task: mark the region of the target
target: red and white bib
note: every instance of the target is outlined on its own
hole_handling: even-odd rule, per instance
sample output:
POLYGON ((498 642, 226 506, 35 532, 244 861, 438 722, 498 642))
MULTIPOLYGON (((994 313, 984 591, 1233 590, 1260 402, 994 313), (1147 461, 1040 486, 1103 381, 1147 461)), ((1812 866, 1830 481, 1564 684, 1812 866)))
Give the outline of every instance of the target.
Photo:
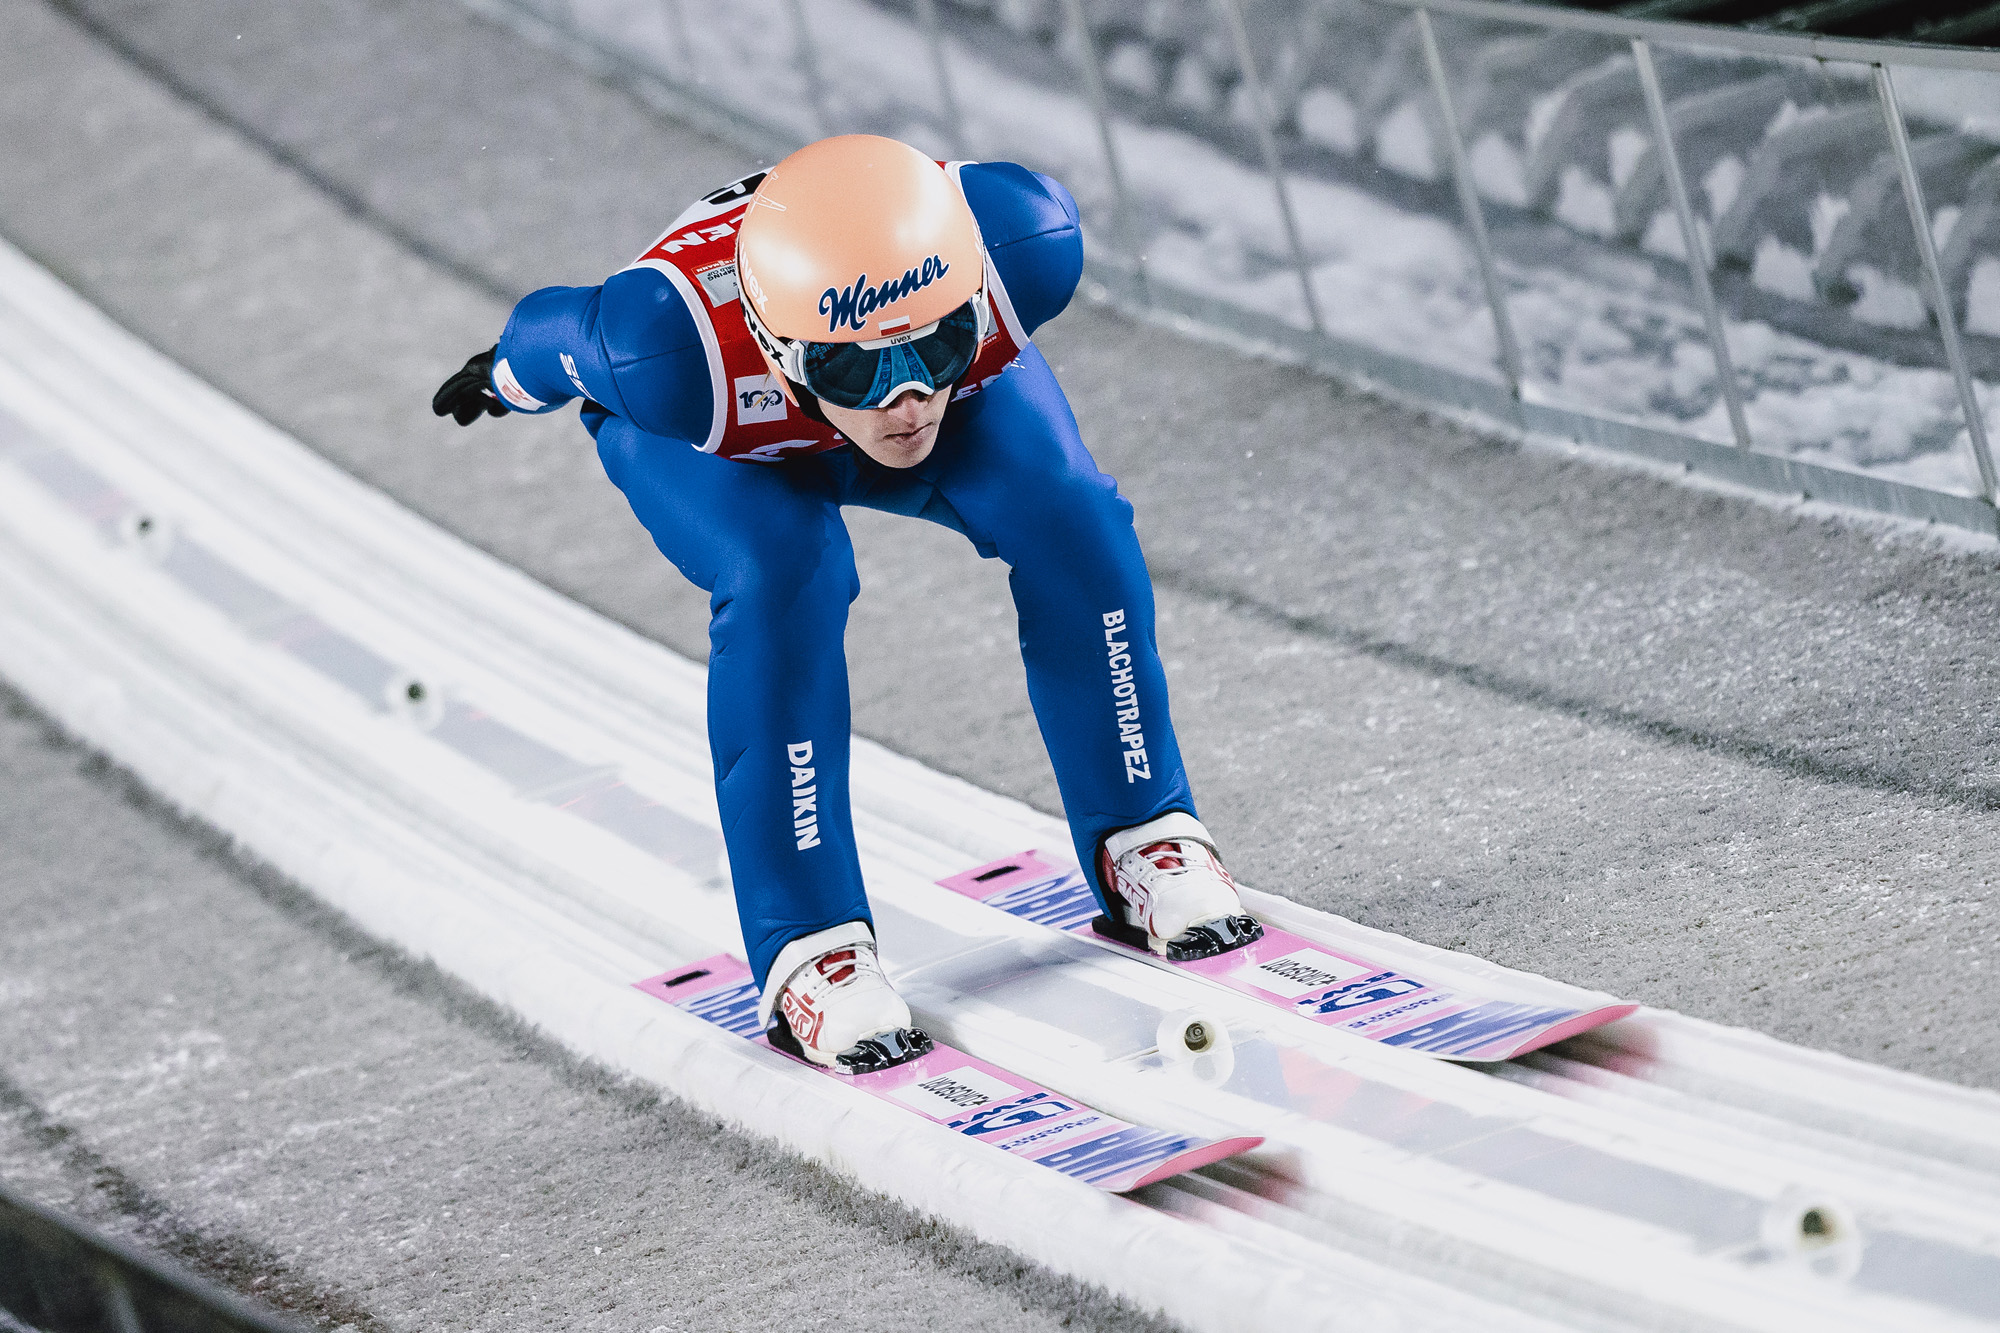
MULTIPOLYGON (((811 419, 787 399, 744 322, 735 261, 736 226, 764 175, 760 172, 728 185, 690 206, 630 268, 654 268, 674 283, 692 313, 707 355, 714 400, 710 433, 699 449, 743 461, 770 462, 831 449, 847 442, 832 427, 811 419)), ((979 391, 1001 375, 1028 341, 989 255, 985 263, 985 291, 994 316, 988 335, 954 393, 953 402, 979 391)), ((941 164, 957 185, 962 162, 941 164)))

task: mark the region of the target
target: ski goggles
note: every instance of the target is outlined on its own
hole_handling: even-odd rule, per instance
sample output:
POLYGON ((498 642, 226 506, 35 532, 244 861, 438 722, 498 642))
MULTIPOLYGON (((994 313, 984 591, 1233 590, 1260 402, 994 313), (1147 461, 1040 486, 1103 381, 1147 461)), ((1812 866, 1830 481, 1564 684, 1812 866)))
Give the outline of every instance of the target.
POLYGON ((750 330, 785 375, 823 401, 848 409, 879 409, 910 388, 928 395, 956 382, 970 367, 986 334, 990 317, 983 288, 970 301, 933 323, 880 338, 840 343, 806 342, 778 338, 765 329, 747 300, 742 305, 750 330))

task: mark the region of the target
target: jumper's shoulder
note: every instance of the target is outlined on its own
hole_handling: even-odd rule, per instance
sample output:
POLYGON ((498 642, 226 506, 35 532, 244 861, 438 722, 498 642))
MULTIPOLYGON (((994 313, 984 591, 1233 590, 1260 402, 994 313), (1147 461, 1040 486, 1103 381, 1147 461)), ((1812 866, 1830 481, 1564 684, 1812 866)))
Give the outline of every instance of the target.
POLYGON ((679 287, 664 273, 652 267, 632 267, 611 276, 602 286, 601 317, 611 351, 616 364, 701 345, 701 335, 695 314, 679 287))
POLYGON ((1018 315, 1030 332, 1059 314, 1073 296, 1082 273, 1082 238, 1077 207, 1066 188, 1051 178, 1014 163, 990 162, 966 165, 959 176, 986 245, 1018 315))
POLYGON ((960 178, 968 200, 980 224, 984 240, 989 247, 1004 247, 1045 236, 1072 236, 1078 233, 1078 208, 1067 190, 1052 178, 1011 162, 970 163, 961 170, 960 178))
POLYGON ((699 316, 674 280, 656 269, 637 266, 614 275, 603 284, 600 324, 603 353, 626 417, 650 433, 698 443, 709 435, 712 413, 712 373, 699 316))

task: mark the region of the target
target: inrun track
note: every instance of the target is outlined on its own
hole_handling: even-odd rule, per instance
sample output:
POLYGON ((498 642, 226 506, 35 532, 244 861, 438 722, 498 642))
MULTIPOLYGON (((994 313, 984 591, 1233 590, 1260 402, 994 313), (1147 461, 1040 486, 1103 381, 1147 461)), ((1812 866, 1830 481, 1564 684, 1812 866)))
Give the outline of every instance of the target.
MULTIPOLYGON (((1079 306, 1041 339, 1077 402, 1087 437, 1137 501, 1161 586, 1180 717, 1207 815, 1246 880, 1389 929, 1680 1011, 1972 1085, 2000 1083, 1987 962, 1994 860, 1993 561, 1490 444, 1288 370, 1233 360, 1079 306)), ((363 5, 170 13, 81 6, 110 44, 32 4, 9 4, 0 230, 143 336, 345 466, 526 571, 685 652, 700 655, 704 609, 663 567, 599 476, 575 423, 504 422, 458 438, 424 413, 429 386, 496 327, 502 296, 548 281, 592 281, 628 257, 683 198, 754 163, 653 117, 619 93, 440 4, 385 14, 363 5)), ((925 762, 1052 809, 1011 646, 1003 583, 948 537, 856 515, 866 589, 851 637, 859 730, 925 762)), ((51 1066, 31 1094, 45 1103, 70 1093, 51 1066)))

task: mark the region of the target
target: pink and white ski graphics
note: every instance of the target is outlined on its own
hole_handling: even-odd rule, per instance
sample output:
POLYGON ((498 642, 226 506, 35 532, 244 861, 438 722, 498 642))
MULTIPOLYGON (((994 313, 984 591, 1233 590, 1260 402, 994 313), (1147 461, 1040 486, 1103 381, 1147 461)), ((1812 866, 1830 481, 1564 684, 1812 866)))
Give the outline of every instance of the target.
POLYGON ((1471 993, 1464 986, 1439 983, 1375 961, 1346 946, 1316 941, 1267 925, 1262 938, 1243 948, 1208 958, 1175 962, 1096 933, 1091 924, 1102 910, 1082 871, 1033 850, 969 869, 937 882, 943 887, 1016 916, 1180 972, 1189 973, 1319 1024, 1389 1046, 1450 1061, 1489 1062, 1513 1058, 1630 1015, 1638 1006, 1622 1003, 1581 1009, 1528 999, 1471 993))
MULTIPOLYGON (((917 1060, 878 1072, 848 1075, 797 1062, 938 1125, 1110 1192, 1121 1194, 1257 1147, 1262 1137, 1207 1138, 1175 1134, 1119 1120, 954 1048, 939 1044, 917 1060)), ((758 1024, 758 992, 746 962, 723 953, 634 984, 639 989, 691 1014, 773 1050, 758 1024)))

